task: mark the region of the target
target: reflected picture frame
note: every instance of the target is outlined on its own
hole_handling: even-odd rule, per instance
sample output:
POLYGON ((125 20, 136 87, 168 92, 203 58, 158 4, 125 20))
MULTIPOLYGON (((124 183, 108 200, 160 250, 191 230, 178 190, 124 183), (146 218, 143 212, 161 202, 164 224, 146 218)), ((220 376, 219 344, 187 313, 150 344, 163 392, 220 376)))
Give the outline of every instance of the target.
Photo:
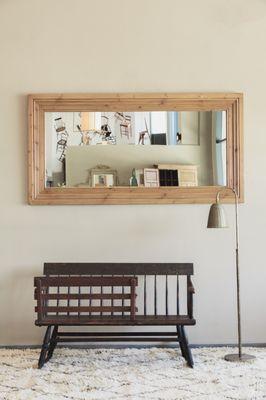
POLYGON ((155 168, 144 168, 144 186, 147 187, 159 187, 159 170, 155 168))
POLYGON ((107 166, 103 165, 99 165, 89 170, 89 182, 91 187, 96 188, 104 188, 116 186, 118 185, 117 171, 107 166))

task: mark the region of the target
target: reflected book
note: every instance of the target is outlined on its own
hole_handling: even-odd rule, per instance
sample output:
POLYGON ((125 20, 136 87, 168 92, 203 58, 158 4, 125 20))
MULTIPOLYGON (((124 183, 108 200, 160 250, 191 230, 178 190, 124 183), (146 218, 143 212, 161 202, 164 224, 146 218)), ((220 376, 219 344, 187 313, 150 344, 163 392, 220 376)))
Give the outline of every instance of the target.
POLYGON ((178 172, 177 170, 169 169, 159 169, 159 178, 160 186, 179 186, 178 176, 178 172))

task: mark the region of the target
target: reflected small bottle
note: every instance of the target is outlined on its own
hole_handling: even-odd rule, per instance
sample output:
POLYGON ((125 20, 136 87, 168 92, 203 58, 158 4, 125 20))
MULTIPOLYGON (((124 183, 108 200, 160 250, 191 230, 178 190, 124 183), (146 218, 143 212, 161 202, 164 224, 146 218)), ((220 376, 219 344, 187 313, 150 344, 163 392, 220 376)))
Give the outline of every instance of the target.
POLYGON ((138 182, 136 176, 136 172, 135 167, 132 171, 132 176, 130 178, 130 186, 138 186, 138 182))

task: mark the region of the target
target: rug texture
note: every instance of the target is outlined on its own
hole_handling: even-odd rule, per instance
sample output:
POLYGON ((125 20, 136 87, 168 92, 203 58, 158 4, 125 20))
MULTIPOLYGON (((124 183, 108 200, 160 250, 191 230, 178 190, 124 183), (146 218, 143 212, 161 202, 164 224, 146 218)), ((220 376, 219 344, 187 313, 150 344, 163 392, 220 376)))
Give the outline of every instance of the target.
POLYGON ((188 400, 219 400, 223 399, 238 400, 266 400, 266 349, 252 348, 244 351, 256 355, 256 360, 249 363, 230 363, 223 360, 223 356, 228 352, 232 352, 232 348, 202 348, 192 349, 195 363, 194 369, 188 368, 180 354, 179 350, 170 348, 120 349, 75 349, 57 348, 52 359, 40 370, 36 369, 39 351, 34 349, 18 350, 0 349, 0 400, 94 400, 99 399, 112 400, 117 399, 188 400))

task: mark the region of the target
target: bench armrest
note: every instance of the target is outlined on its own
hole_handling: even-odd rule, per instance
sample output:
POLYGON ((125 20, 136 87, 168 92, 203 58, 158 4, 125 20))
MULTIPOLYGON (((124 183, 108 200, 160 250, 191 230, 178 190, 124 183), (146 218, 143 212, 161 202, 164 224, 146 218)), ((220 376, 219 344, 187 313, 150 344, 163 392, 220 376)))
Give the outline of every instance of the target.
POLYGON ((193 295, 195 292, 195 290, 191 280, 191 276, 188 275, 187 278, 187 309, 189 318, 193 319, 193 295))
POLYGON ((187 290, 188 288, 189 293, 190 293, 194 294, 195 293, 195 289, 193 285, 191 279, 189 283, 187 290))

